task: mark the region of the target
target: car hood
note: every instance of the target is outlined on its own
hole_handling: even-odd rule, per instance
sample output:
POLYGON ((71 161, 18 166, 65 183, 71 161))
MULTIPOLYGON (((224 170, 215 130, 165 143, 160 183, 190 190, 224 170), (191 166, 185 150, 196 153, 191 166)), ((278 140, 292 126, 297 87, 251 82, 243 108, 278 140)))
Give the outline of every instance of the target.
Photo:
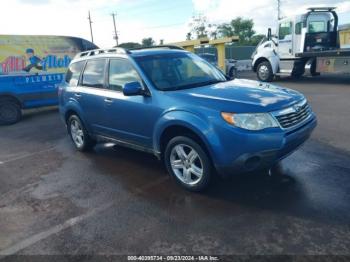
POLYGON ((250 112, 267 112, 279 110, 289 106, 305 98, 301 93, 293 90, 273 85, 251 80, 239 79, 235 79, 235 80, 202 87, 178 91, 174 91, 172 95, 179 99, 180 103, 183 102, 190 103, 192 106, 195 102, 199 106, 208 107, 219 110, 239 113, 250 112))

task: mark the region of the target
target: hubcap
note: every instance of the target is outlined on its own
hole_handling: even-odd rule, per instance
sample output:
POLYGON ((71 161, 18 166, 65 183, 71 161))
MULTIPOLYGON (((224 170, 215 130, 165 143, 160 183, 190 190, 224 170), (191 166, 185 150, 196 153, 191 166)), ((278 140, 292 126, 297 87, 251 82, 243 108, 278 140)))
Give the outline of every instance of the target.
POLYGON ((269 74, 269 68, 265 65, 263 65, 259 67, 259 75, 261 79, 267 79, 269 74))
POLYGON ((72 120, 71 123, 70 127, 71 133, 72 138, 77 147, 82 147, 84 144, 84 135, 83 130, 80 124, 77 120, 72 120))
POLYGON ((203 166, 202 161, 198 153, 190 146, 183 144, 179 144, 174 147, 171 152, 170 157, 170 161, 172 170, 178 179, 184 183, 190 185, 194 185, 198 183, 201 179, 203 175, 203 166))

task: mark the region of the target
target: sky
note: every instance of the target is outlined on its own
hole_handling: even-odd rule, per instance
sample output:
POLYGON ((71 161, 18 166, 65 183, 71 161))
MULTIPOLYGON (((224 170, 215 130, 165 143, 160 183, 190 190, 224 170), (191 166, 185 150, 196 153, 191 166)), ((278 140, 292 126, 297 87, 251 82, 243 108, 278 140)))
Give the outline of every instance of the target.
MULTIPOLYGON (((253 19, 255 23, 255 30, 259 33, 266 33, 268 27, 274 28, 276 24, 277 11, 277 0, 191 0, 11 0, 2 5, 0 12, 0 34, 59 35, 76 36, 91 40, 88 18, 89 9, 91 13, 94 41, 99 47, 108 47, 116 45, 113 36, 113 22, 111 13, 117 13, 116 19, 119 42, 139 42, 146 37, 153 37, 158 44, 162 38, 166 44, 185 40, 186 34, 189 30, 189 24, 194 14, 204 14, 211 23, 229 22, 233 18, 240 16, 253 19)), ((350 23, 350 0, 281 0, 281 10, 284 17, 303 12, 310 6, 335 6, 340 17, 340 24, 350 23)))

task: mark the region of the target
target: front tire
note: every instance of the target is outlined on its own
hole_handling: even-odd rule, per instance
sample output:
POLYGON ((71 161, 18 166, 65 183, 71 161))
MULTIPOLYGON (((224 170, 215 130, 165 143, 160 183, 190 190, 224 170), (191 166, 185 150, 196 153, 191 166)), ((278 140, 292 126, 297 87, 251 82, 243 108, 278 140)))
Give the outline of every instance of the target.
POLYGON ((270 82, 273 80, 274 76, 272 68, 270 62, 266 61, 262 62, 257 66, 257 76, 260 81, 266 82, 270 82))
POLYGON ((0 125, 11 125, 16 123, 19 122, 22 116, 22 113, 20 105, 17 102, 10 99, 0 99, 0 125))
POLYGON ((194 140, 188 137, 183 136, 179 136, 170 140, 165 150, 164 159, 167 170, 178 183, 187 190, 195 192, 203 191, 209 184, 212 176, 212 164, 205 150, 194 140))
POLYGON ((237 69, 233 67, 232 67, 229 72, 229 76, 232 80, 233 79, 237 78, 237 69))
POLYGON ((76 115, 72 115, 68 120, 67 124, 68 130, 68 132, 75 146, 78 151, 87 151, 92 149, 96 144, 95 140, 92 139, 88 133, 82 122, 78 116, 76 115))

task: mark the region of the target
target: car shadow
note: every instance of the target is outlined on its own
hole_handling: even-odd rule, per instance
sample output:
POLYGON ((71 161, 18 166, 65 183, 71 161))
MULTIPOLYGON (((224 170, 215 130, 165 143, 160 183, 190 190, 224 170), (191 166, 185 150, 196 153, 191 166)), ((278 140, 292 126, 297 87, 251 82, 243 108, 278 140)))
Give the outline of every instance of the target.
POLYGON ((49 107, 45 107, 41 108, 24 110, 21 121, 26 121, 31 120, 34 118, 36 118, 52 114, 53 113, 58 113, 58 107, 56 106, 53 106, 49 107))
POLYGON ((95 153, 91 153, 91 158, 97 168, 103 173, 113 177, 116 183, 120 184, 132 194, 137 194, 140 199, 157 206, 162 210, 167 210, 175 214, 179 212, 184 214, 192 212, 203 215, 211 215, 215 217, 222 215, 236 215, 249 209, 263 210, 288 216, 301 217, 321 222, 334 223, 348 223, 348 214, 337 214, 338 218, 334 220, 334 214, 329 213, 320 206, 315 207, 310 195, 304 184, 305 180, 301 179, 294 171, 284 167, 283 163, 270 177, 266 172, 259 172, 236 175, 228 179, 215 179, 209 188, 201 193, 191 193, 181 188, 167 173, 163 164, 151 155, 121 147, 104 147, 98 146, 95 153), (154 181, 162 181, 158 183, 154 181))

